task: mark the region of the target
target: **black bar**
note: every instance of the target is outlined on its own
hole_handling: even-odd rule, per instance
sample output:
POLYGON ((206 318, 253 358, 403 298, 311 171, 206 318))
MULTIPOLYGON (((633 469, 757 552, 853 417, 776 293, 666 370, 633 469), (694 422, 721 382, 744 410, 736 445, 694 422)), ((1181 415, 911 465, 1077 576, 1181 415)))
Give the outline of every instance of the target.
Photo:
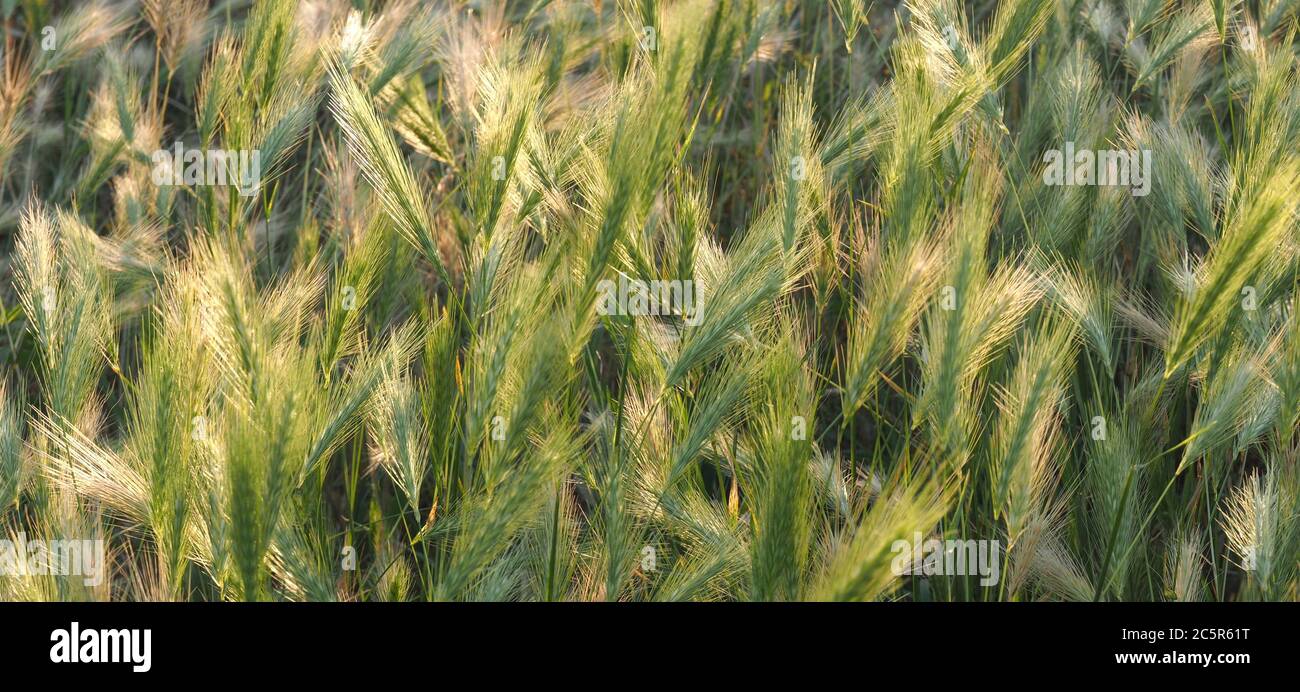
POLYGON ((620 660, 654 675, 702 662, 749 661, 747 675, 764 674, 764 664, 821 667, 883 666, 902 671, 960 671, 962 666, 1006 666, 1006 674, 1036 670, 1109 672, 1118 675, 1246 675, 1282 669, 1295 659, 1296 604, 1040 604, 888 603, 849 605, 815 604, 238 604, 234 603, 128 604, 0 604, 0 660, 6 668, 39 671, 41 678, 123 676, 130 678, 185 676, 244 679, 260 670, 288 667, 304 679, 436 665, 490 676, 532 676, 566 661, 580 670, 585 662, 620 660), (84 638, 86 630, 150 630, 149 671, 134 673, 132 663, 51 662, 53 631, 70 631, 73 622, 84 638), (1124 654, 1155 654, 1152 662, 1116 662, 1124 654), (1191 654, 1216 657, 1208 665, 1185 658, 1191 654), (1249 659, 1231 663, 1217 658, 1244 654, 1249 659), (471 661, 493 661, 488 667, 467 667, 471 661))

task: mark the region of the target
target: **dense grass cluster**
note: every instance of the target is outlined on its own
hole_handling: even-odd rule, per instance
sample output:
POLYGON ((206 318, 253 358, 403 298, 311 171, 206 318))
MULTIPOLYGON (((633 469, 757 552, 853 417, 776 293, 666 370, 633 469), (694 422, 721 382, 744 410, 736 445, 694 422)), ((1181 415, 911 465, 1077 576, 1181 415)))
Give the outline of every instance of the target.
POLYGON ((312 0, 5 1, 0 76, 0 239, 3 255, 0 537, 103 539, 111 577, 94 586, 75 575, 0 575, 0 600, 1296 600, 1300 586, 1300 101, 1294 0, 602 0, 312 0), (998 581, 988 586, 976 574, 898 574, 896 540, 997 540, 998 581), (1149 194, 1112 184, 1050 184, 1046 161, 1065 147, 1149 154, 1149 194), (158 156, 182 148, 258 153, 261 173, 254 187, 158 177, 158 156), (609 285, 687 284, 684 291, 610 297, 609 285))

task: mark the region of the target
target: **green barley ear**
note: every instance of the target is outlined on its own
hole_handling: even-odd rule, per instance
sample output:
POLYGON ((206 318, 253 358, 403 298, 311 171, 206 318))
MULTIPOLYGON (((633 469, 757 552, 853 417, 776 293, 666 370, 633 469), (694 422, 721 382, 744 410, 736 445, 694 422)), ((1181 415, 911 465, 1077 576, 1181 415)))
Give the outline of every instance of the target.
POLYGON ((866 265, 864 295, 853 312, 844 356, 845 368, 843 403, 845 424, 866 401, 878 385, 880 372, 889 366, 904 350, 909 338, 925 307, 937 289, 944 263, 940 244, 934 241, 919 240, 904 248, 879 250, 883 242, 878 239, 872 243, 874 261, 866 265))
POLYGON ((1079 334, 1089 350, 1099 358, 1107 373, 1113 373, 1118 364, 1115 341, 1116 301, 1115 290, 1103 284, 1081 268, 1069 266, 1058 266, 1047 271, 1044 276, 1044 288, 1052 302, 1077 325, 1079 334))
POLYGON ((126 7, 102 0, 94 0, 78 5, 70 11, 60 16, 53 26, 53 35, 57 38, 53 50, 37 52, 34 63, 35 73, 46 74, 57 72, 87 58, 96 50, 106 45, 134 24, 136 20, 125 11, 126 7))
POLYGON ((1274 351, 1273 379, 1279 389, 1279 414, 1276 420, 1278 439, 1285 443, 1294 441, 1300 426, 1300 307, 1293 303, 1286 325, 1279 330, 1277 346, 1274 351))
POLYGON ((40 342, 49 350, 56 346, 59 313, 58 306, 60 279, 59 237, 53 221, 43 206, 37 203, 24 210, 18 237, 15 246, 16 265, 14 273, 16 289, 25 311, 29 327, 40 342))
POLYGON ((1067 398, 1067 375, 1073 360, 1073 330, 1069 325, 1047 317, 1023 345, 1018 362, 1007 385, 999 391, 997 400, 1000 416, 993 432, 991 469, 994 489, 995 515, 1004 519, 1010 541, 1014 544, 1027 525, 1033 512, 1047 505, 1049 493, 1060 470, 1057 466, 1060 447, 1059 433, 1067 398))
POLYGON ((968 255, 957 261, 925 320, 922 335, 922 373, 924 387, 915 409, 915 422, 928 421, 938 445, 949 453, 951 461, 962 463, 969 458, 972 436, 978 424, 974 403, 979 399, 982 373, 1003 348, 1041 296, 1041 289, 1031 269, 1008 263, 986 278, 973 263, 973 258, 968 255))
MULTIPOLYGON (((385 367, 405 366, 412 358, 420 342, 422 325, 415 321, 395 327, 388 335, 387 342, 382 348, 376 347, 362 353, 346 374, 328 394, 324 402, 316 402, 321 408, 311 412, 317 416, 311 420, 310 445, 300 472, 299 484, 311 473, 316 470, 361 427, 362 413, 381 383, 385 367)), ((311 358, 315 353, 308 351, 302 357, 311 358)))
MULTIPOLYGON (((908 4, 912 11, 910 33, 917 37, 931 58, 932 67, 936 80, 958 90, 968 85, 980 94, 979 109, 989 123, 1004 133, 1009 134, 1003 121, 1002 99, 998 91, 1010 78, 1019 55, 1008 56, 1000 72, 992 71, 983 52, 975 44, 969 33, 965 16, 958 4, 952 0, 910 0, 908 4)), ((1037 36, 1023 36, 1023 45, 1015 49, 1023 52, 1037 36)), ((1028 31, 1036 33, 1037 29, 1030 27, 1028 31)))
POLYGON ((41 411, 31 418, 29 423, 34 439, 58 440, 56 444, 38 452, 43 464, 43 477, 59 492, 91 499, 129 521, 141 525, 150 525, 150 487, 144 471, 133 457, 121 455, 95 442, 65 419, 41 411))
POLYGON ((475 494, 461 510, 460 525, 447 565, 436 587, 436 597, 440 600, 463 599, 474 580, 484 575, 494 562, 507 553, 521 531, 541 520, 550 492, 577 455, 577 437, 571 428, 560 425, 554 427, 538 440, 534 451, 520 459, 516 465, 504 473, 492 492, 475 494))
POLYGON ((388 104, 392 114, 393 128, 406 144, 433 160, 449 165, 455 165, 455 156, 444 128, 429 102, 423 78, 417 73, 406 77, 398 77, 378 95, 380 100, 388 104))
POLYGON ((1143 202, 1152 215, 1152 221, 1163 225, 1171 237, 1180 236, 1185 223, 1191 221, 1195 232, 1206 239, 1218 240, 1220 230, 1215 220, 1213 205, 1215 196, 1213 179, 1214 169, 1207 153, 1210 147, 1204 136, 1180 124, 1152 123, 1143 118, 1130 118, 1125 140, 1133 149, 1152 150, 1151 193, 1143 202))
POLYGON ((145 22, 154 33, 157 51, 169 71, 175 73, 189 63, 205 42, 207 6, 199 0, 179 0, 172 2, 165 0, 142 0, 141 13, 145 22))
POLYGON ((1295 8, 1286 3, 1280 2, 1269 2, 1265 7, 1261 8, 1261 21, 1258 33, 1260 37, 1272 35, 1293 15, 1295 8))
POLYGON ((634 451, 625 447, 622 437, 631 425, 631 420, 626 421, 622 430, 617 427, 618 417, 611 412, 605 412, 598 418, 592 434, 594 451, 583 459, 582 475, 587 486, 602 499, 590 518, 590 539, 595 555, 587 569, 590 573, 581 590, 587 600, 616 600, 623 594, 636 569, 635 554, 644 543, 643 529, 631 506, 635 488, 633 482, 634 451))
POLYGON ((421 396, 421 409, 431 440, 431 452, 435 466, 432 488, 436 499, 450 492, 455 479, 455 466, 459 464, 460 408, 463 391, 459 335, 454 319, 444 310, 436 313, 431 310, 426 321, 425 337, 418 360, 422 367, 424 386, 419 389, 421 396))
POLYGON ((762 319, 761 308, 777 297, 786 283, 786 268, 790 266, 781 248, 779 220, 774 213, 767 213, 746 235, 734 253, 722 260, 724 267, 716 281, 697 292, 697 323, 687 328, 678 355, 668 368, 666 387, 675 386, 692 370, 726 350, 728 344, 743 339, 746 330, 762 319))
POLYGON ((490 320, 472 339, 466 356, 465 377, 462 396, 465 400, 462 420, 464 444, 469 450, 476 450, 483 446, 492 432, 493 422, 499 430, 505 418, 494 410, 500 398, 511 355, 521 353, 519 342, 524 340, 523 329, 524 317, 516 306, 511 305, 501 311, 500 316, 490 320))
POLYGON ((756 600, 795 600, 798 596, 809 560, 813 529, 813 487, 808 468, 816 432, 808 429, 816 423, 816 396, 812 376, 805 364, 809 347, 797 324, 787 317, 780 321, 782 336, 764 355, 755 401, 756 443, 751 485, 746 491, 751 497, 751 519, 754 535, 751 543, 752 567, 752 597, 756 600))
POLYGON ((210 419, 211 443, 200 479, 199 497, 206 500, 203 527, 212 556, 210 572, 225 594, 252 601, 271 596, 272 576, 283 583, 284 552, 277 544, 282 525, 294 513, 295 491, 319 460, 333 450, 355 422, 355 414, 369 394, 365 383, 379 380, 374 368, 363 363, 343 387, 326 390, 305 374, 316 371, 319 353, 299 345, 308 337, 308 313, 317 303, 323 282, 309 267, 260 292, 253 283, 251 269, 240 254, 215 241, 195 246, 192 270, 200 303, 205 344, 210 350, 219 394, 210 419))
MULTIPOLYGON (((705 599, 730 600, 749 597, 752 591, 752 549, 746 538, 754 516, 737 516, 738 508, 729 498, 726 505, 710 496, 697 475, 692 481, 680 483, 667 493, 656 497, 653 505, 638 505, 638 516, 651 527, 642 540, 655 542, 670 561, 666 575, 655 581, 650 598, 657 600, 705 599)), ((643 545, 641 567, 645 569, 643 545)))
MULTIPOLYGON (((410 564, 402 557, 400 541, 381 541, 376 556, 374 572, 378 573, 377 578, 372 579, 375 585, 371 595, 374 600, 382 602, 403 602, 410 601, 419 577, 414 573, 410 564)), ((340 600, 352 600, 345 595, 341 595, 340 600)))
POLYGON ((331 90, 330 105, 352 153, 361 164, 366 179, 375 190, 398 231, 437 269, 444 282, 451 284, 439 246, 439 240, 424 202, 425 197, 409 167, 399 151, 388 127, 381 122, 365 92, 337 65, 332 65, 329 72, 331 90))
MULTIPOLYGON (((493 404, 492 443, 481 468, 485 482, 491 486, 502 466, 526 451, 529 439, 545 429, 547 409, 555 404, 571 376, 569 372, 559 366, 572 347, 568 340, 573 337, 565 325, 550 320, 544 307, 531 316, 528 339, 520 339, 520 350, 511 354, 500 389, 493 404)), ((519 289, 518 299, 538 300, 539 305, 546 305, 545 292, 524 282, 519 289)))
MULTIPOLYGON (((114 571, 112 563, 115 557, 105 519, 96 509, 84 507, 74 492, 57 490, 48 496, 38 510, 31 513, 26 524, 11 524, 0 529, 0 536, 14 546, 26 545, 17 533, 25 533, 27 540, 36 539, 44 541, 104 541, 105 549, 98 584, 87 584, 87 574, 79 574, 83 570, 41 569, 27 575, 6 574, 0 581, 0 600, 83 602, 108 602, 120 591, 113 584, 114 571)), ((55 553, 36 553, 37 560, 54 559, 55 553)))
POLYGON ((598 210, 580 226, 582 232, 574 238, 577 256, 573 261, 583 271, 581 289, 575 302, 579 316, 593 315, 598 286, 609 266, 638 260, 634 257, 619 256, 625 251, 632 255, 638 246, 628 240, 630 230, 645 222, 658 192, 683 157, 696 124, 688 108, 685 48, 677 40, 658 48, 662 69, 657 71, 640 64, 618 87, 596 119, 597 131, 589 135, 586 128, 576 128, 573 132, 579 139, 571 176, 579 191, 598 210))
POLYGON ((329 537, 318 532, 315 524, 298 525, 293 520, 279 523, 268 558, 269 568, 277 583, 289 600, 319 602, 331 602, 339 599, 334 568, 332 541, 329 537))
POLYGON ((93 94, 86 121, 84 135, 90 146, 90 159, 81 176, 76 188, 76 194, 79 199, 93 198, 97 190, 106 183, 116 167, 123 163, 132 168, 141 169, 153 151, 159 149, 162 132, 161 122, 153 111, 142 102, 140 95, 141 78, 119 54, 125 50, 109 51, 104 60, 106 74, 93 94))
POLYGON ((8 181, 13 174, 8 163, 17 151, 19 145, 28 135, 33 127, 30 118, 31 109, 25 107, 33 94, 36 83, 32 59, 14 55, 6 43, 5 51, 0 52, 0 172, 0 181, 8 181))
POLYGON ((398 5, 388 8, 378 23, 378 32, 374 39, 380 48, 376 57, 376 69, 368 84, 370 93, 379 95, 390 83, 419 72, 420 68, 428 64, 437 48, 437 32, 443 17, 432 7, 420 7, 416 5, 398 5))
POLYGON ((379 273, 385 261, 389 259, 391 234, 382 216, 375 216, 360 238, 354 238, 354 245, 347 250, 341 266, 336 270, 327 296, 322 335, 320 370, 328 383, 334 376, 334 371, 344 357, 356 353, 366 322, 366 316, 377 300, 375 295, 383 284, 379 273))
POLYGON ((1093 600, 1094 588, 1084 572, 1065 544, 1054 536, 1045 540, 1034 552, 1028 568, 1031 580, 1048 600, 1072 602, 1089 602, 1093 600))
POLYGON ((888 596, 900 584, 900 560, 912 558, 910 548, 901 555, 897 545, 903 542, 910 543, 917 532, 927 536, 947 512, 952 495, 934 481, 919 480, 887 490, 867 510, 860 523, 853 527, 849 535, 834 537, 823 572, 815 577, 804 596, 807 600, 824 601, 872 601, 888 596))
POLYGON ((538 531, 531 535, 527 545, 530 572, 535 580, 534 589, 540 601, 551 602, 567 599, 577 571, 582 530, 580 515, 575 499, 572 482, 567 480, 558 484, 548 499, 538 531))
POLYGON ((1296 165, 1288 161, 1256 195, 1242 202, 1239 210, 1229 218, 1220 241, 1214 245, 1196 274, 1191 294, 1182 297, 1176 310, 1170 344, 1165 357, 1165 376, 1166 380, 1193 356, 1194 351, 1226 326, 1240 303, 1243 288, 1257 272, 1276 259, 1274 249, 1284 243, 1300 182, 1296 165))
POLYGON ((315 50, 303 39, 295 15, 298 3, 292 0, 258 0, 249 11, 237 41, 228 33, 219 39, 203 79, 199 120, 200 146, 209 147, 217 143, 210 138, 219 129, 222 145, 236 151, 255 153, 258 158, 257 177, 249 186, 226 185, 223 189, 202 191, 200 198, 206 208, 208 225, 216 226, 221 214, 214 207, 221 204, 230 206, 229 219, 244 219, 263 211, 273 203, 280 185, 274 180, 285 171, 295 147, 305 139, 319 102, 320 70, 315 50))
POLYGON ((148 481, 148 521, 159 552, 158 579, 170 598, 181 599, 189 546, 188 530, 195 504, 198 446, 207 444, 209 429, 206 405, 212 386, 206 375, 211 364, 203 358, 200 318, 197 305, 185 282, 176 282, 164 294, 155 330, 145 345, 129 408, 126 451, 148 481))
POLYGON ((237 97, 237 62, 239 46, 235 37, 228 32, 214 39, 210 57, 200 79, 196 92, 195 117, 200 142, 206 147, 216 141, 223 114, 229 112, 228 103, 237 97))
POLYGON ((682 412, 680 424, 673 426, 676 436, 671 453, 664 456, 668 464, 662 488, 672 488, 698 460, 698 455, 705 450, 708 443, 736 422, 737 415, 742 412, 751 394, 748 390, 753 373, 753 364, 742 358, 727 359, 709 378, 700 381, 691 399, 689 414, 682 412))
POLYGON ((1210 7, 1203 3, 1198 3, 1162 21, 1162 28, 1149 49, 1139 49, 1140 44, 1133 44, 1125 54, 1126 60, 1135 74, 1134 91, 1141 87, 1174 60, 1177 54, 1195 42, 1209 37, 1207 32, 1213 25, 1214 18, 1210 7))
POLYGON ((490 564, 464 596, 464 600, 476 602, 502 602, 522 600, 526 587, 528 570, 526 549, 517 543, 504 554, 490 564))
POLYGON ((1285 599, 1297 570, 1295 554, 1297 527, 1294 485, 1288 486, 1279 476, 1280 465, 1262 478, 1256 473, 1232 491, 1223 508, 1220 522, 1237 564, 1245 573, 1260 598, 1267 600, 1285 599))
POLYGON ((536 187, 534 165, 541 136, 536 121, 541 112, 541 66, 535 59, 489 66, 480 71, 480 104, 474 136, 473 152, 466 164, 466 201, 478 229, 490 242, 502 223, 513 226, 526 203, 525 196, 536 187))
POLYGON ((834 0, 833 6, 836 17, 840 24, 844 33, 846 46, 850 51, 854 41, 861 27, 869 22, 866 16, 866 12, 860 4, 851 0, 834 0))
POLYGON ((1000 85, 1005 83, 1018 63, 1045 28, 1051 16, 1053 3, 1048 0, 1012 0, 999 4, 991 27, 981 46, 990 67, 990 72, 995 82, 1000 85))
POLYGON ((111 348, 112 322, 109 284, 95 256, 94 233, 72 214, 61 210, 53 217, 38 203, 25 209, 15 249, 16 259, 15 283, 30 327, 40 347, 45 403, 50 412, 71 421, 77 421, 86 413, 103 367, 103 356, 111 348))
POLYGON ((815 211, 814 206, 824 183, 821 156, 814 146, 811 101, 807 87, 789 90, 782 106, 783 122, 777 141, 776 178, 770 200, 733 251, 723 262, 726 267, 716 279, 699 291, 696 324, 688 329, 677 357, 668 370, 667 385, 671 387, 695 367, 721 352, 729 339, 737 339, 742 330, 752 330, 760 321, 759 309, 766 303, 797 287, 812 268, 813 244, 806 235, 815 211))
POLYGON ((1147 504, 1146 460, 1150 458, 1150 442, 1142 439, 1140 427, 1123 415, 1104 415, 1089 417, 1093 422, 1083 482, 1083 487, 1091 504, 1088 516, 1089 545, 1095 550, 1096 576, 1093 581, 1101 581, 1100 594, 1125 599, 1128 587, 1127 581, 1140 555, 1129 548, 1143 541, 1139 532, 1147 504))
POLYGON ((428 436, 420 410, 418 394, 410 375, 405 373, 405 363, 393 362, 386 365, 384 378, 375 393, 372 404, 371 420, 374 433, 372 456, 392 478, 415 517, 421 520, 420 505, 421 490, 429 467, 429 447, 428 436))
POLYGON ((737 589, 745 563, 743 549, 733 536, 709 536, 686 546, 671 564, 671 571, 656 584, 651 600, 666 602, 705 601, 730 601, 744 597, 744 592, 737 589))
POLYGON ((1195 602, 1203 600, 1204 590, 1202 571, 1204 560, 1203 555, 1203 540, 1194 526, 1185 534, 1174 538, 1169 544, 1169 550, 1165 567, 1165 593, 1178 602, 1195 602))
MULTIPOLYGON (((1051 559, 1061 547, 1060 535, 1068 518, 1069 492, 1051 498, 1045 499, 1030 512, 1018 534, 1009 538, 1006 552, 1005 599, 1016 600, 1033 593, 1032 587, 1039 575, 1035 569, 1045 555, 1051 559)), ((1081 600, 1086 600, 1091 597, 1091 590, 1080 590, 1088 594, 1081 600)))
POLYGON ((919 236, 930 223, 938 204, 933 166, 941 151, 965 116, 977 103, 984 90, 978 81, 963 79, 951 85, 940 83, 930 71, 931 56, 919 39, 904 38, 893 48, 899 77, 890 86, 891 99, 884 122, 890 133, 880 144, 881 163, 879 167, 881 212, 891 228, 899 229, 890 235, 907 241, 919 236))
POLYGON ((297 0, 257 0, 249 12, 242 36, 243 40, 239 62, 243 84, 244 95, 263 105, 267 99, 296 67, 293 63, 298 31, 294 16, 297 10, 297 0))
POLYGON ((0 516, 3 516, 16 505, 28 474, 25 464, 22 431, 23 418, 20 412, 24 409, 21 396, 16 400, 10 395, 8 386, 0 383, 0 516))
POLYGON ((1201 457, 1214 457, 1212 453, 1220 450, 1246 429, 1258 407, 1257 391, 1267 391, 1272 387, 1262 379, 1263 367, 1258 357, 1239 346, 1224 355, 1203 388, 1178 469, 1179 473, 1201 457))
POLYGON ((812 101, 812 82, 811 76, 806 84, 787 86, 780 112, 780 122, 774 154, 776 169, 772 202, 780 210, 782 246, 789 253, 797 242, 809 242, 801 234, 810 224, 810 216, 816 212, 816 200, 823 192, 825 182, 820 153, 815 149, 816 131, 812 101))
POLYGON ((1227 20, 1233 16, 1240 4, 1240 0, 1211 0, 1210 3, 1214 19, 1214 24, 1219 35, 1221 42, 1227 39, 1227 20))

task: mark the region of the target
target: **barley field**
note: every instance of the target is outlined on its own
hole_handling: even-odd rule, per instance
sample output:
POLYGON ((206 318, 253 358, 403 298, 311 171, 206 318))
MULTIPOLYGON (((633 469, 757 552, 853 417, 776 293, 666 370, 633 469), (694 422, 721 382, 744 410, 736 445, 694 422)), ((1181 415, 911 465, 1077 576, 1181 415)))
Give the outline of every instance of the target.
POLYGON ((1 0, 0 89, 0 601, 1296 601, 1300 595, 1300 109, 1296 0, 255 0, 1 0))

